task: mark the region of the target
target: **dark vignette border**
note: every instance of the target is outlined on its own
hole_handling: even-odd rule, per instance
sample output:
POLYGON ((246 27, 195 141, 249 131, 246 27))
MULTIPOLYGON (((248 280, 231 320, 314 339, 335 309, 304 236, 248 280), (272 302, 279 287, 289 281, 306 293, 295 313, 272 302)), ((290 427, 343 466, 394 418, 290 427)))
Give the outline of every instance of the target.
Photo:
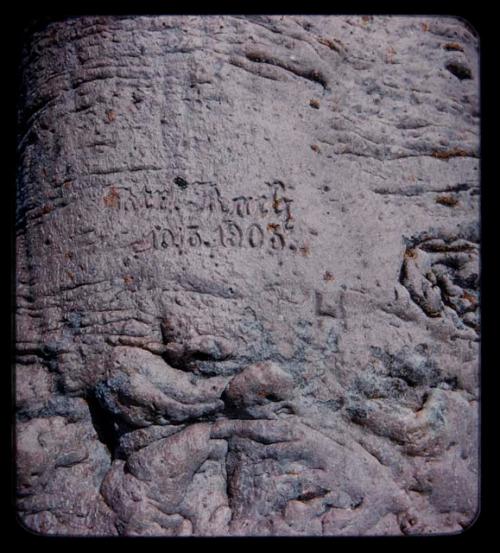
MULTIPOLYGON (((496 238, 500 233, 494 229, 496 201, 495 193, 500 181, 494 150, 496 143, 494 134, 498 125, 498 100, 500 96, 498 85, 498 32, 494 14, 483 5, 460 5, 455 2, 438 1, 402 2, 373 2, 350 0, 342 3, 312 2, 292 4, 288 2, 213 2, 204 4, 144 0, 112 2, 100 1, 73 2, 65 6, 52 0, 38 3, 28 1, 20 2, 8 12, 4 9, 3 50, 7 69, 3 81, 8 101, 3 101, 7 159, 2 202, 5 214, 0 220, 5 225, 2 236, 9 263, 1 263, 7 280, 3 288, 5 303, 1 312, 4 317, 6 331, 1 335, 7 340, 3 352, 9 352, 2 374, 5 380, 1 389, 5 397, 0 404, 5 411, 1 419, 6 453, 0 457, 7 462, 0 475, 7 480, 2 497, 7 503, 2 520, 3 534, 27 546, 43 544, 51 548, 82 541, 88 545, 88 540, 123 545, 122 538, 78 538, 44 537, 29 532, 18 521, 15 510, 14 389, 13 369, 15 336, 15 231, 16 127, 20 56, 25 34, 44 26, 51 21, 82 15, 185 14, 201 15, 214 13, 225 14, 309 14, 340 15, 361 14, 450 15, 463 18, 480 38, 481 58, 481 345, 481 510, 474 524, 464 532, 458 535, 372 538, 194 538, 195 544, 234 545, 234 540, 278 541, 298 545, 304 540, 315 539, 328 545, 355 545, 408 546, 424 547, 428 545, 477 547, 479 540, 493 535, 493 518, 499 481, 497 468, 500 464, 494 446, 496 427, 494 417, 499 415, 495 407, 498 373, 493 355, 493 333, 498 328, 493 321, 498 291, 493 282, 499 279, 495 269, 496 238)), ((147 538, 147 543, 178 544, 182 538, 147 538)), ((133 546, 144 537, 126 541, 133 546)))

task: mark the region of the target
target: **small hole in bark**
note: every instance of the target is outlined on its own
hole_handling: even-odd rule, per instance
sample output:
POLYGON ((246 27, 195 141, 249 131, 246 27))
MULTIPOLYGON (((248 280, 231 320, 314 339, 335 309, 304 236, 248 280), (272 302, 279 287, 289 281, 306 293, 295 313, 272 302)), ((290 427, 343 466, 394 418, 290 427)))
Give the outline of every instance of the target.
POLYGON ((270 393, 265 395, 265 399, 266 399, 272 402, 277 402, 281 400, 274 394, 270 393))
POLYGON ((214 358, 212 354, 207 352, 202 351, 198 351, 191 354, 191 358, 195 360, 202 361, 212 361, 214 358))
POLYGON ((449 71, 460 80, 468 79, 472 79, 472 75, 470 69, 464 65, 459 63, 450 62, 446 65, 446 69, 449 71))
POLYGON ((174 179, 174 183, 178 185, 181 189, 183 189, 187 188, 188 184, 188 182, 184 179, 183 178, 178 176, 174 179))

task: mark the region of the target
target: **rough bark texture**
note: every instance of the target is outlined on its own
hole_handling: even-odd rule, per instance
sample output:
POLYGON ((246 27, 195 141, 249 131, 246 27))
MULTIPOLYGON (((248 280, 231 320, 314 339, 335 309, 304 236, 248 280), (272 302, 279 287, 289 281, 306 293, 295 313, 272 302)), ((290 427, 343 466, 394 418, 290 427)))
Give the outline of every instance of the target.
POLYGON ((451 533, 470 525, 476 515, 478 482, 479 176, 478 40, 466 23, 454 18, 359 17, 212 17, 85 17, 51 23, 32 34, 25 46, 19 132, 17 312, 17 428, 18 508, 22 522, 37 533, 71 535, 358 535, 451 533))

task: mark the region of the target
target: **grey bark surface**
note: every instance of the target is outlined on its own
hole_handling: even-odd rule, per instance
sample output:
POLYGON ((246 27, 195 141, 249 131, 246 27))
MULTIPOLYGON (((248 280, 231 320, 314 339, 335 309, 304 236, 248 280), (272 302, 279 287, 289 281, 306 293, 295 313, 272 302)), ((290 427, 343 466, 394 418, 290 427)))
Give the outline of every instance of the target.
POLYGON ((17 244, 17 504, 21 522, 37 533, 67 535, 381 535, 454 533, 472 524, 478 508, 479 212, 479 88, 478 39, 465 22, 449 17, 83 17, 50 23, 26 40, 20 105, 17 244))

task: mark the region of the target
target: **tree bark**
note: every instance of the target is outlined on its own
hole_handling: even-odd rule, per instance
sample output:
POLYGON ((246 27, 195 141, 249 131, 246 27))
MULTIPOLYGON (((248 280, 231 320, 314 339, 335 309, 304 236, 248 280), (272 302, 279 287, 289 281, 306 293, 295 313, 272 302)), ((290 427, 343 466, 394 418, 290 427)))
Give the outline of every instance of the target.
POLYGON ((52 22, 30 35, 24 50, 18 148, 16 425, 18 510, 24 525, 38 533, 72 535, 388 535, 458 532, 473 522, 477 509, 478 472, 479 244, 479 160, 478 39, 465 21, 447 17, 322 17, 157 16, 153 17, 82 17, 52 22))

